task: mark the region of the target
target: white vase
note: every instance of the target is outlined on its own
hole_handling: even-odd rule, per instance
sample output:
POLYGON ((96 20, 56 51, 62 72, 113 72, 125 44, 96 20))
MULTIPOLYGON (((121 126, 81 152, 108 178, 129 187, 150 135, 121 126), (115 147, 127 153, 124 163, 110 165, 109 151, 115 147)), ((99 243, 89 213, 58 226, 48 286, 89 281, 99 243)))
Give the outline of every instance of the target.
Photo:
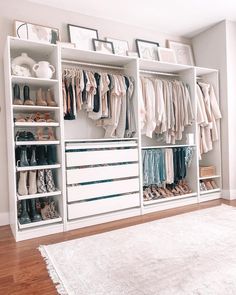
POLYGON ((41 61, 39 62, 33 66, 33 71, 35 72, 36 76, 36 77, 40 78, 51 79, 53 74, 55 73, 55 68, 46 61, 41 61))

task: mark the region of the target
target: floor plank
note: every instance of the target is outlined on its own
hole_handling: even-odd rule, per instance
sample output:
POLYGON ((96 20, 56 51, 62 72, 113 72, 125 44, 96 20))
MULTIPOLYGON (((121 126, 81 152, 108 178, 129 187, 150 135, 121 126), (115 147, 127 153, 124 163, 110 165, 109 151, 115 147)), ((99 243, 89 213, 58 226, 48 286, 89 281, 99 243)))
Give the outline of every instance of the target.
POLYGON ((236 201, 215 200, 213 201, 162 211, 122 220, 75 230, 64 233, 56 234, 44 237, 20 242, 16 243, 11 233, 9 226, 0 227, 0 295, 25 295, 29 294, 52 295, 57 294, 56 290, 50 278, 46 269, 46 265, 38 249, 39 245, 56 243, 64 241, 83 237, 104 232, 138 224, 189 212, 224 204, 236 206, 236 201))

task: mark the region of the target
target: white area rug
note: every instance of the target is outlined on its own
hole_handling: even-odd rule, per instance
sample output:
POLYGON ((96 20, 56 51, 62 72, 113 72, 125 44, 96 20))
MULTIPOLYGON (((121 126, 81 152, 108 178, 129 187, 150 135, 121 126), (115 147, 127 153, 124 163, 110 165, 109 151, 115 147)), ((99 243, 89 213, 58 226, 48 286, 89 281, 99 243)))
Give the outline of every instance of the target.
POLYGON ((83 238, 47 246, 41 246, 40 250, 47 263, 50 275, 57 287, 59 294, 80 295, 188 295, 236 295, 236 209, 225 205, 221 206, 176 216, 118 230, 83 238))

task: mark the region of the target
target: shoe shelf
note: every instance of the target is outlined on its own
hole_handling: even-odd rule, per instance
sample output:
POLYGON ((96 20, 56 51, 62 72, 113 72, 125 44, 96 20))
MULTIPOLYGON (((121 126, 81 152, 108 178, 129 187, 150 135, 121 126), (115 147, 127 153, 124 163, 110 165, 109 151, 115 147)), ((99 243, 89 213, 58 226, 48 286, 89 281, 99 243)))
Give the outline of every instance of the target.
POLYGON ((26 223, 28 224, 21 224, 18 220, 18 225, 19 229, 26 229, 40 226, 47 225, 51 224, 58 223, 62 222, 62 217, 57 217, 59 218, 56 218, 45 220, 40 221, 36 222, 26 223))
POLYGON ((187 198, 196 197, 197 195, 197 193, 188 193, 190 194, 185 194, 183 195, 170 197, 162 198, 155 200, 143 201, 144 206, 146 206, 160 203, 169 202, 176 200, 184 199, 187 198))
POLYGON ((59 123, 57 122, 16 122, 13 124, 17 127, 58 127, 59 125, 59 123))
POLYGON ((56 84, 57 82, 58 84, 58 80, 54 79, 46 79, 31 77, 26 77, 16 76, 12 75, 11 78, 12 83, 15 84, 15 83, 20 84, 24 84, 38 86, 51 86, 56 84))
POLYGON ((199 180, 210 179, 217 178, 221 178, 221 175, 213 175, 211 176, 199 177, 199 180))
POLYGON ((47 169, 57 169, 61 167, 61 164, 55 164, 51 165, 42 165, 32 166, 16 167, 16 171, 18 172, 25 171, 40 170, 47 169))
POLYGON ((20 200, 24 200, 38 198, 48 197, 61 195, 61 191, 59 190, 57 190, 53 192, 41 193, 34 194, 28 195, 21 195, 17 194, 17 199, 20 200))
POLYGON ((30 105, 14 105, 13 103, 12 108, 13 106, 13 110, 20 111, 46 111, 44 112, 57 110, 61 109, 58 107, 46 106, 30 105))
POLYGON ((203 191, 200 191, 200 195, 204 195, 214 193, 219 192, 222 190, 219 188, 215 189, 203 191))
POLYGON ((16 146, 29 145, 27 146, 36 145, 59 145, 60 143, 61 142, 57 140, 55 141, 50 141, 46 140, 44 141, 17 141, 15 142, 16 146))

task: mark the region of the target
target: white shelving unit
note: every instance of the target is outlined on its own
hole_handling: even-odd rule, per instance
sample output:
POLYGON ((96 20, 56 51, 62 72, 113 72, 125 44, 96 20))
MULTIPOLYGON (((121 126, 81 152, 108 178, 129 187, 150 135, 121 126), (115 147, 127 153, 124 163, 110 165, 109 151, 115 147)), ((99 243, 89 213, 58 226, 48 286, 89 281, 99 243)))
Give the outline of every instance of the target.
POLYGON ((214 151, 202 156, 201 165, 216 165, 216 175, 212 176, 219 188, 215 190, 200 192, 199 182, 208 179, 199 177, 199 157, 197 131, 197 122, 187 127, 185 132, 192 132, 195 136, 195 140, 192 146, 194 150, 192 164, 187 173, 187 181, 192 189, 192 193, 184 195, 149 201, 143 201, 142 161, 142 150, 152 148, 188 147, 185 138, 173 145, 165 145, 141 135, 139 120, 139 76, 154 73, 165 74, 167 78, 174 74, 189 85, 195 114, 196 116, 196 83, 200 77, 212 83, 219 100, 218 75, 218 70, 139 59, 132 57, 101 53, 60 47, 56 45, 46 44, 9 37, 7 41, 4 59, 5 63, 5 74, 7 131, 9 175, 10 220, 12 231, 17 241, 120 219, 186 205, 207 201, 221 197, 221 184, 220 141, 214 143, 214 151), (95 125, 83 111, 79 112, 76 120, 68 121, 64 120, 61 76, 64 66, 79 67, 83 69, 92 68, 99 71, 100 67, 108 72, 129 75, 133 77, 135 82, 133 102, 135 110, 137 132, 133 138, 104 138, 104 129, 95 125), (60 218, 22 225, 17 220, 17 201, 44 197, 53 197, 58 203, 60 218), (50 193, 20 196, 17 192, 17 174, 23 171, 45 169, 52 168, 55 174, 57 191, 50 193), (58 162, 54 165, 26 167, 15 167, 15 147, 26 145, 56 145, 58 162), (11 58, 20 55, 23 51, 37 61, 47 60, 56 67, 56 75, 51 79, 26 78, 11 75, 11 58), (29 85, 35 97, 35 90, 40 87, 53 89, 55 99, 58 105, 56 107, 40 106, 13 105, 13 98, 12 87, 15 83, 22 85, 29 85), (56 141, 15 141, 15 130, 24 128, 35 129, 35 127, 53 127, 56 133, 56 141), (54 114, 56 123, 42 123, 14 122, 14 114, 36 112, 50 112, 54 114))

